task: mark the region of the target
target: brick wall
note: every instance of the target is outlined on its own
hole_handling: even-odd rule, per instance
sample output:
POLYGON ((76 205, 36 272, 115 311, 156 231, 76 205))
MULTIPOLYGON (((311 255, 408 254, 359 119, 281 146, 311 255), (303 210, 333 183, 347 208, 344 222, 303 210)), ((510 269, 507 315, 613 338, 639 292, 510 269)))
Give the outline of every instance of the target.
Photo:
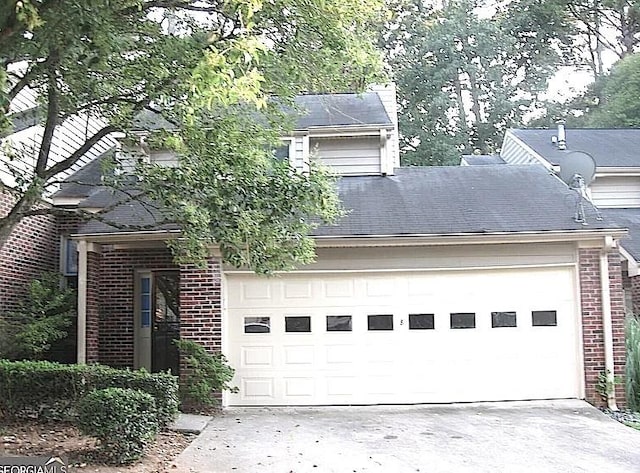
MULTIPOLYGON (((222 341, 221 312, 222 304, 221 269, 219 261, 211 259, 204 270, 191 265, 182 265, 180 269, 181 273, 180 284, 181 339, 192 340, 201 344, 211 353, 220 351, 222 341)), ((183 360, 181 360, 181 378, 187 373, 183 360)))
MULTIPOLYGON (((602 315, 602 304, 600 278, 600 249, 581 249, 579 252, 580 284, 582 315, 584 360, 586 399, 596 405, 602 405, 603 402, 596 390, 599 375, 605 371, 604 345, 602 315)), ((614 374, 621 377, 624 373, 625 356, 624 341, 624 298, 622 288, 622 277, 619 254, 615 253, 608 255, 614 352, 614 374)), ((619 405, 624 405, 624 388, 622 383, 616 387, 616 395, 619 405)))
MULTIPOLYGON (((59 240, 56 225, 56 219, 52 216, 37 216, 23 219, 17 226, 4 244, 0 241, 0 312, 10 311, 14 309, 20 300, 25 296, 28 284, 32 280, 37 278, 44 272, 57 271, 59 262, 59 240)), ((0 191, 0 217, 6 216, 10 210, 15 200, 13 196, 7 192, 0 191)))
POLYGON ((135 249, 117 250, 106 248, 101 255, 99 278, 99 292, 100 296, 99 315, 99 331, 100 335, 99 352, 99 362, 116 367, 133 367, 134 363, 134 279, 136 270, 178 269, 172 260, 172 256, 169 250, 165 248, 149 249, 135 249))
POLYGON ((100 254, 93 252, 87 252, 87 294, 86 301, 87 305, 86 342, 86 363, 94 363, 100 361, 99 351, 101 342, 100 337, 101 333, 99 323, 99 312, 100 290, 101 283, 100 279, 101 259, 100 254))
POLYGON ((633 313, 637 315, 640 314, 640 276, 629 277, 629 282, 631 293, 631 301, 632 309, 633 313))

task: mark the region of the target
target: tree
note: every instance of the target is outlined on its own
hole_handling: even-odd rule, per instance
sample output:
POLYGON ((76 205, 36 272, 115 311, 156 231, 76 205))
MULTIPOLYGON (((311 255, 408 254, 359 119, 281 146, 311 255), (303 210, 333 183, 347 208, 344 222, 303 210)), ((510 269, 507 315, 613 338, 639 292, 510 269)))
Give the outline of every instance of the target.
POLYGON ((67 288, 60 288, 60 282, 57 274, 45 273, 38 279, 33 281, 29 284, 27 296, 15 312, 0 315, 0 358, 4 358, 16 360, 23 359, 41 359, 50 349, 52 344, 61 340, 67 336, 67 330, 72 323, 76 308, 76 296, 75 291, 67 288))
POLYGON ((603 56, 605 50, 613 53, 618 59, 622 59, 635 51, 640 40, 640 5, 637 1, 621 0, 567 0, 566 5, 567 11, 571 16, 577 28, 575 36, 577 45, 582 48, 595 79, 603 75, 606 71, 603 56))
POLYGON ((456 164, 461 153, 491 153, 498 147, 505 128, 521 123, 523 115, 534 106, 538 93, 546 87, 545 79, 549 76, 558 57, 554 45, 557 41, 557 30, 549 26, 555 21, 561 26, 561 17, 557 9, 548 8, 538 2, 525 0, 510 3, 507 10, 498 12, 491 18, 480 17, 477 10, 479 4, 466 0, 447 3, 443 9, 432 10, 424 8, 420 0, 409 0, 409 7, 397 9, 400 13, 393 28, 388 45, 388 59, 396 75, 400 106, 399 114, 404 164, 456 164))
POLYGON ((614 66, 609 74, 601 78, 596 84, 599 90, 598 94, 599 100, 585 113, 586 125, 593 127, 613 128, 632 127, 640 127, 640 52, 625 57, 614 66))
MULTIPOLYGON (((128 132, 134 117, 142 110, 160 107, 180 129, 173 136, 160 139, 162 146, 173 146, 182 157, 181 170, 137 169, 147 177, 134 196, 164 205, 161 220, 181 223, 184 237, 177 252, 183 256, 203 255, 211 229, 227 260, 263 271, 286 268, 313 258, 312 244, 306 235, 315 222, 333 221, 340 212, 331 184, 321 174, 297 175, 285 171, 269 152, 279 135, 286 132, 286 120, 266 98, 273 93, 285 100, 302 91, 328 91, 363 86, 378 76, 381 61, 369 32, 384 11, 379 0, 232 0, 228 1, 180 0, 11 0, 0 5, 0 54, 4 66, 0 72, 0 123, 7 128, 11 120, 9 105, 23 91, 37 91, 41 106, 40 119, 43 131, 32 167, 11 168, 16 175, 15 206, 0 221, 0 242, 4 241, 21 218, 51 211, 37 206, 43 194, 95 144, 115 131, 128 132), (78 114, 106 119, 106 124, 68 156, 55 156, 51 149, 55 128, 78 114), (275 210, 272 205, 284 203, 280 196, 291 200, 287 206, 275 210), (202 195, 202 185, 214 186, 210 194, 202 195), (167 187, 165 179, 175 179, 179 185, 167 187), (261 230, 255 224, 266 221, 271 225, 261 230), (225 157, 217 149, 231 151, 225 157), (272 200, 271 192, 283 192, 272 200)), ((2 159, 19 161, 20 149, 10 149, 2 159)))

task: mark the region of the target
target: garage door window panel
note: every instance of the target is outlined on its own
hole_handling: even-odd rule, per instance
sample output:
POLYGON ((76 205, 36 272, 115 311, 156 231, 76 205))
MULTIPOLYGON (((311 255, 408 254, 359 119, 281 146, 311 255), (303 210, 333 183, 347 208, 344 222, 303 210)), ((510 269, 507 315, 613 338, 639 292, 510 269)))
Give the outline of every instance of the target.
POLYGON ((368 315, 368 331, 389 331, 393 330, 393 315, 383 314, 385 315, 368 315))
POLYGON ((352 316, 348 315, 344 315, 340 316, 326 316, 326 322, 327 332, 347 332, 352 331, 352 316))
POLYGON ((532 311, 532 326, 557 326, 557 312, 554 310, 546 310, 544 311, 532 311))
POLYGON ((270 321, 270 317, 244 317, 244 333, 248 334, 255 333, 270 333, 271 324, 270 321))
POLYGON ((476 328, 475 313, 450 313, 450 325, 451 329, 471 329, 476 328))
POLYGON ((505 312, 491 312, 492 320, 492 328, 496 328, 517 327, 517 317, 515 311, 509 311, 505 312))
POLYGON ((430 313, 424 314, 409 314, 409 330, 432 330, 435 328, 434 319, 434 314, 430 313))
POLYGON ((285 318, 285 332, 292 333, 307 333, 311 332, 311 317, 307 316, 290 316, 285 318))

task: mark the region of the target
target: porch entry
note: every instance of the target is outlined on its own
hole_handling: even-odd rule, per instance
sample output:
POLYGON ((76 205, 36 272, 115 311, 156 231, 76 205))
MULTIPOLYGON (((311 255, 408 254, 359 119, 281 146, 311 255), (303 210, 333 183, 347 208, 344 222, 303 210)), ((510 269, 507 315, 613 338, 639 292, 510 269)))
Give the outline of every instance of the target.
POLYGON ((174 374, 179 374, 179 352, 173 341, 180 338, 179 281, 179 271, 139 271, 136 278, 135 339, 134 355, 136 368, 144 368, 153 372, 165 371, 169 370, 174 374))

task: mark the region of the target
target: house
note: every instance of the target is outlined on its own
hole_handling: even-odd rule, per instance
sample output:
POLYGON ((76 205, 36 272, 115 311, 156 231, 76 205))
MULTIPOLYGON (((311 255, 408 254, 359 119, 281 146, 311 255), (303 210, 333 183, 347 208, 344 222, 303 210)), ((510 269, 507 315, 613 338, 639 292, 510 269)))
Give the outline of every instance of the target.
MULTIPOLYGON (((47 215, 28 217, 21 221, 5 243, 0 242, 0 312, 7 312, 16 309, 19 301, 24 297, 29 282, 38 277, 44 272, 55 272, 59 269, 60 223, 55 217, 47 215)), ((33 89, 25 86, 11 102, 9 112, 13 127, 5 136, 0 136, 0 217, 6 216, 15 203, 16 195, 12 190, 18 185, 17 178, 32 169, 43 131, 37 94, 33 89), (18 152, 11 156, 4 154, 9 145, 18 152)), ((87 114, 79 114, 65 119, 55 130, 52 140, 50 164, 54 164, 68 157, 78 149, 86 137, 89 137, 106 125, 103 121, 87 114)), ((77 171, 114 146, 116 142, 110 135, 100 140, 67 171, 55 177, 63 179, 77 171)), ((53 183, 45 191, 49 193, 57 189, 57 184, 53 183)))
POLYGON ((636 313, 640 312, 640 202, 640 129, 565 129, 562 124, 556 129, 514 129, 506 131, 500 156, 509 164, 539 164, 550 170, 559 170, 568 154, 578 151, 589 154, 596 163, 595 175, 587 190, 589 196, 604 215, 629 230, 629 235, 620 241, 620 251, 623 257, 623 267, 625 294, 627 310, 636 313))
MULTIPOLYGON (((224 393, 223 405, 330 405, 486 401, 531 399, 582 398, 599 404, 598 384, 605 372, 624 373, 624 310, 618 241, 626 236, 626 229, 608 216, 586 227, 573 220, 575 193, 541 166, 490 165, 457 167, 399 168, 394 90, 380 89, 364 94, 306 95, 297 100, 309 112, 299 118, 292 136, 284 138, 291 166, 304 171, 310 160, 319 159, 340 174, 339 193, 349 213, 338 225, 316 229, 317 261, 296 271, 267 278, 221 264, 214 247, 206 268, 175 264, 164 242, 179 230, 128 231, 97 221, 64 224, 63 238, 77 243, 78 327, 77 362, 100 362, 120 367, 180 370, 179 359, 169 340, 176 337, 197 341, 211 350, 223 350, 236 372, 237 393, 224 393)), ((89 208, 112 207, 110 218, 124 222, 144 217, 134 205, 113 205, 115 196, 101 187, 99 164, 95 161, 84 167, 81 186, 72 177, 53 198, 54 204, 89 208)), ((624 403, 624 394, 618 385, 608 404, 624 403)))

